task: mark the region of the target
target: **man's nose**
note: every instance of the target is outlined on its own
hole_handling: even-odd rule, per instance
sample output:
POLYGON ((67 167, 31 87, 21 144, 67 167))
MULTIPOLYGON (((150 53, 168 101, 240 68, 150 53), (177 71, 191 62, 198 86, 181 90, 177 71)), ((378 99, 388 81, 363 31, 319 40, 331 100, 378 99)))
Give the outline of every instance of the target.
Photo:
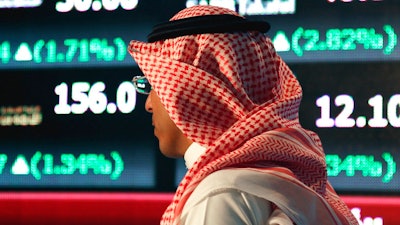
POLYGON ((145 104, 145 110, 150 113, 152 113, 152 107, 151 96, 153 91, 154 90, 150 91, 150 93, 147 97, 145 104))

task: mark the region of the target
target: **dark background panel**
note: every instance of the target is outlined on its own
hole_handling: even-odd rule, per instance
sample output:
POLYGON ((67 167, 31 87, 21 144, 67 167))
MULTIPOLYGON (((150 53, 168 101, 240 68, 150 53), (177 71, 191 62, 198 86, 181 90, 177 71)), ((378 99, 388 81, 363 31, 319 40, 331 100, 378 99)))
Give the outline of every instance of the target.
MULTIPOLYGON (((77 103, 71 99, 72 83, 87 82, 91 87, 97 82, 105 83, 106 88, 102 93, 106 95, 109 102, 115 103, 118 87, 141 72, 127 53, 122 61, 96 60, 95 54, 91 54, 89 62, 76 62, 82 48, 78 50, 72 63, 22 62, 0 64, 0 108, 38 107, 42 117, 39 125, 19 126, 0 126, 0 189, 11 190, 112 190, 153 191, 173 191, 186 170, 182 160, 168 159, 161 155, 151 125, 151 115, 144 110, 145 96, 137 96, 135 109, 130 113, 115 112, 95 114, 89 110, 81 114, 56 114, 54 108, 60 101, 54 89, 64 82, 68 87, 68 106, 77 103), (118 168, 123 169, 117 178, 111 180, 111 174, 102 174, 95 170, 106 161, 114 173, 118 168), (67 169, 65 156, 72 153, 74 161, 74 173, 69 175, 56 174, 56 170, 67 169), (16 167, 18 171, 29 170, 28 174, 14 175, 11 170, 18 159, 26 167, 16 167), (89 161, 80 161, 88 158, 90 154, 98 160, 87 171, 84 165, 90 165, 89 161), (118 153, 123 162, 123 167, 117 165, 114 153, 118 153), (39 180, 37 170, 41 176, 39 180)), ((368 49, 359 42, 355 51, 304 51, 304 55, 300 57, 292 50, 279 53, 290 65, 303 87, 304 95, 300 111, 300 119, 303 126, 319 134, 328 157, 338 156, 341 161, 337 169, 341 172, 328 178, 339 193, 372 194, 400 194, 400 181, 397 170, 400 156, 399 129, 389 124, 381 129, 368 126, 344 128, 335 126, 328 128, 317 127, 315 123, 321 115, 321 109, 316 103, 317 99, 325 95, 330 96, 330 117, 334 119, 343 111, 343 106, 335 106, 334 100, 337 96, 345 94, 351 96, 354 106, 350 118, 356 119, 363 115, 367 121, 375 115, 367 101, 379 93, 383 98, 383 117, 387 119, 388 103, 390 97, 400 94, 400 58, 398 43, 399 38, 395 36, 395 45, 391 55, 384 55, 382 49, 368 49), (360 166, 367 159, 373 170, 360 166), (394 164, 387 161, 392 156, 394 164)), ((121 9, 79 12, 75 10, 62 14, 55 10, 56 1, 44 1, 40 7, 34 8, 0 9, 0 47, 5 48, 4 42, 10 42, 13 55, 20 43, 27 43, 31 48, 39 41, 56 41, 57 53, 66 54, 67 48, 64 41, 68 39, 91 40, 98 38, 107 40, 110 46, 117 47, 112 41, 118 37, 127 45, 131 39, 144 40, 154 24, 167 20, 174 14, 185 7, 186 1, 146 1, 138 1, 137 8, 127 11, 121 9)), ((296 1, 296 13, 286 15, 250 16, 251 19, 265 19, 271 23, 271 30, 268 34, 273 38, 279 32, 284 32, 291 46, 296 32, 301 28, 305 30, 316 30, 319 35, 318 46, 327 42, 326 32, 332 29, 351 29, 366 28, 375 34, 382 35, 383 47, 389 46, 389 37, 383 27, 390 24, 396 35, 400 34, 399 20, 400 10, 398 2, 394 0, 372 1, 333 2, 321 1, 296 1)), ((309 38, 303 35, 298 42, 303 51, 309 38)), ((396 112, 394 117, 400 117, 400 106, 395 104, 396 112)), ((48 48, 43 47, 40 54, 45 59, 48 48)), ((1 119, 10 114, 2 112, 1 119)), ((333 169, 329 162, 328 169, 333 169)), ((346 36, 340 40, 347 41, 346 36)))

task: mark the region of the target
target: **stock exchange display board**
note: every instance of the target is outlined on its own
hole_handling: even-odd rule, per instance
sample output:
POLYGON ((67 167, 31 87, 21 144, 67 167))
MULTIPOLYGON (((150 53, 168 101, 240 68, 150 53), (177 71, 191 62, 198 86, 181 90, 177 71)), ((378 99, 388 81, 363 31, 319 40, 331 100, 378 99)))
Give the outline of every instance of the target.
POLYGON ((272 40, 278 53, 289 65, 300 81, 304 94, 300 112, 300 120, 303 126, 319 134, 325 149, 329 179, 337 191, 343 193, 400 193, 400 175, 398 171, 400 156, 400 51, 399 43, 400 25, 400 4, 393 0, 336 1, 332 0, 305 1, 293 0, 198 0, 177 1, 109 0, 19 1, 0 1, 0 122, 0 188, 37 190, 58 189, 136 190, 165 191, 174 189, 186 171, 182 160, 165 159, 159 152, 157 142, 153 135, 150 116, 144 109, 145 96, 137 96, 130 81, 133 76, 141 73, 127 52, 127 44, 133 39, 145 41, 153 25, 166 20, 183 8, 199 4, 224 5, 249 18, 266 20, 272 25, 268 35, 272 40))

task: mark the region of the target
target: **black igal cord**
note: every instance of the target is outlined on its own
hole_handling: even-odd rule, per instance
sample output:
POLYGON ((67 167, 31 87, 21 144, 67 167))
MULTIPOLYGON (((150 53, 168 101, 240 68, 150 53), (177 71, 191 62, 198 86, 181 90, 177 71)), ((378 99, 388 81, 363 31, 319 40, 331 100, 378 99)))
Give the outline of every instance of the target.
POLYGON ((239 32, 258 31, 263 33, 267 32, 270 28, 269 22, 263 21, 254 21, 243 18, 238 16, 226 14, 220 15, 209 15, 192 17, 176 20, 165 22, 154 26, 152 32, 148 36, 148 42, 153 42, 166 39, 175 38, 180 36, 197 34, 214 33, 228 33, 239 32))

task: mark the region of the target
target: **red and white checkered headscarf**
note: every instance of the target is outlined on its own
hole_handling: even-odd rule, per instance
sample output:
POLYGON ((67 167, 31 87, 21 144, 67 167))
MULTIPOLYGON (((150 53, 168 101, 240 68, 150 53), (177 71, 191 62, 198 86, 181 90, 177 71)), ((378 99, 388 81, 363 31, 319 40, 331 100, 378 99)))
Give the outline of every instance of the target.
MULTIPOLYGON (((318 136, 302 128, 298 120, 298 110, 302 95, 301 87, 290 69, 276 53, 271 40, 259 32, 237 32, 188 35, 149 43, 131 41, 129 51, 160 98, 171 118, 182 132, 191 140, 207 148, 205 152, 187 173, 181 182, 175 194, 173 201, 163 215, 161 224, 175 224, 186 201, 200 181, 213 172, 224 168, 236 166, 251 166, 260 167, 271 164, 288 169, 286 174, 293 177, 313 190, 317 196, 324 200, 333 208, 342 224, 357 224, 346 205, 339 199, 327 180, 325 157, 318 136)), ((181 11, 170 19, 175 20, 197 16, 220 14, 229 14, 239 16, 236 12, 223 8, 210 6, 194 6, 181 11)), ((267 172, 275 169, 270 167, 262 171, 267 172)))

